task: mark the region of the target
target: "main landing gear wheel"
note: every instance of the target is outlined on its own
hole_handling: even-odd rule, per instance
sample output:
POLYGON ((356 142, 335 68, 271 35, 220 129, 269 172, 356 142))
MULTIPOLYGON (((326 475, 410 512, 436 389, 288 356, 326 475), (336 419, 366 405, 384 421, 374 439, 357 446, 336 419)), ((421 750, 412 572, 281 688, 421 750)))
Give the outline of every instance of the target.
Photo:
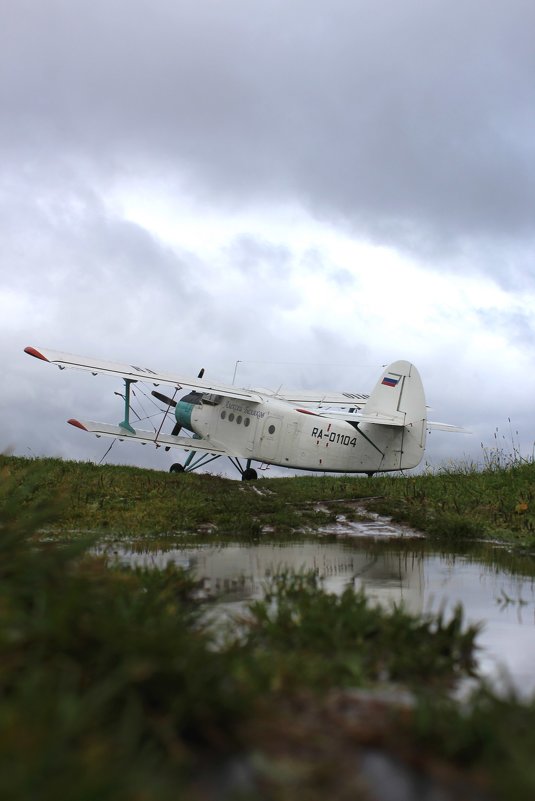
POLYGON ((242 472, 242 481, 256 480, 258 476, 256 470, 252 468, 248 468, 242 472))
POLYGON ((175 463, 170 467, 169 472, 172 473, 179 473, 184 472, 184 466, 179 463, 175 463))

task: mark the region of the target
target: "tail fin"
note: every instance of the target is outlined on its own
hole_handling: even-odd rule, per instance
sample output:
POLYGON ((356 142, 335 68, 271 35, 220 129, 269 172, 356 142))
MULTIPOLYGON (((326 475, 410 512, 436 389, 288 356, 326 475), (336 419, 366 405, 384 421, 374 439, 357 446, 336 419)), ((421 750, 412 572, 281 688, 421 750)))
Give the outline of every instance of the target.
POLYGON ((424 455, 427 424, 426 407, 423 387, 419 373, 415 366, 407 361, 400 360, 389 365, 379 379, 366 404, 364 411, 365 422, 360 425, 360 429, 371 441, 380 457, 376 471, 387 471, 413 468, 419 464, 424 455))

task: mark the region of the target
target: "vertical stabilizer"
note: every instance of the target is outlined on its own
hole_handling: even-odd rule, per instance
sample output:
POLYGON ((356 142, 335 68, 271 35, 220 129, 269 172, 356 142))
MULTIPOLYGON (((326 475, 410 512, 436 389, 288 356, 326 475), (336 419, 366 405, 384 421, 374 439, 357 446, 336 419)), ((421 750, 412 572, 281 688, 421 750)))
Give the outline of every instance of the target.
POLYGON ((427 424, 425 397, 420 376, 415 366, 407 361, 400 360, 389 365, 379 379, 366 404, 365 413, 368 422, 360 424, 360 428, 370 439, 381 454, 380 462, 377 467, 377 471, 385 471, 414 468, 419 464, 424 454, 427 424), (369 422, 369 417, 377 416, 377 423, 369 422), (392 418, 392 424, 388 425, 388 418, 392 418))

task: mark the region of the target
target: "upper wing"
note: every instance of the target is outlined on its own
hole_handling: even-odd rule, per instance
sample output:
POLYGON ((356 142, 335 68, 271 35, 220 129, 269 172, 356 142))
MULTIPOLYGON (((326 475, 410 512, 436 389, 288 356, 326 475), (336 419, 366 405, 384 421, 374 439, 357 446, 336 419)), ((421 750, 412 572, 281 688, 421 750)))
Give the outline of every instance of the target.
POLYGON ((262 395, 254 390, 249 390, 196 378, 189 378, 168 373, 159 372, 146 367, 105 361, 75 355, 46 349, 39 349, 29 346, 24 349, 26 353, 39 359, 57 365, 61 370, 67 367, 89 371, 95 375, 100 374, 116 375, 124 378, 151 382, 155 385, 168 384, 179 388, 183 385, 197 389, 201 392, 212 393, 254 403, 262 402, 262 395))
POLYGON ((285 390, 276 392, 275 397, 293 404, 297 404, 305 406, 318 407, 334 405, 334 406, 355 407, 362 408, 366 403, 369 397, 368 394, 344 392, 345 393, 333 392, 327 392, 300 390, 285 390))

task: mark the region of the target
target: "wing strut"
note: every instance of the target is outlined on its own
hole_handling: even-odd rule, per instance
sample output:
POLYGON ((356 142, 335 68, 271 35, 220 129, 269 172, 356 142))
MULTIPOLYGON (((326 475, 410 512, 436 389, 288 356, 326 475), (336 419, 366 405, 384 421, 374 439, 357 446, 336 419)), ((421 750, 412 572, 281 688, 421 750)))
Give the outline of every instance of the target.
POLYGON ((138 382, 134 379, 124 378, 125 388, 125 418, 120 424, 119 422, 119 427, 124 429, 132 434, 136 434, 135 429, 131 426, 129 418, 130 412, 130 387, 132 383, 138 382))

